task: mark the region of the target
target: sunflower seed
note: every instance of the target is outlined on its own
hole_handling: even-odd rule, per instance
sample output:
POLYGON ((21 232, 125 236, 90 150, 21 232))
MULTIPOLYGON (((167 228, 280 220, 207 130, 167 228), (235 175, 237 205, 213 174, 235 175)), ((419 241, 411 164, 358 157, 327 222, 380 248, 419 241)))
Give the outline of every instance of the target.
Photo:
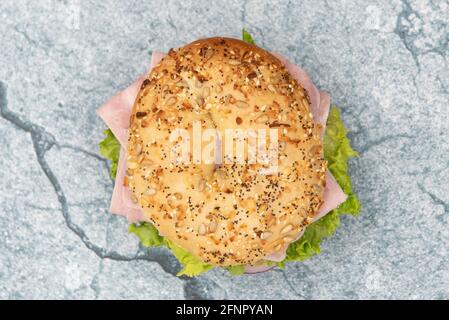
POLYGON ((145 154, 141 154, 138 158, 137 161, 140 165, 141 164, 145 158, 145 154))
POLYGON ((142 161, 141 165, 144 166, 150 166, 154 164, 155 163, 151 160, 146 158, 142 161))
POLYGON ((269 119, 267 115, 263 114, 259 116, 255 119, 255 123, 262 124, 262 123, 266 123, 269 119))
POLYGON ((204 105, 204 101, 205 102, 203 97, 199 96, 198 96, 195 101, 196 101, 197 105, 200 107, 204 105))
POLYGON ((206 182, 205 179, 201 178, 198 184, 198 189, 201 193, 202 192, 204 191, 206 186, 206 182))
POLYGON ((188 83, 186 81, 182 80, 183 81, 180 81, 177 83, 176 84, 177 87, 182 87, 180 88, 188 87, 188 83))
POLYGON ((322 149, 321 145, 315 145, 311 147, 308 152, 309 156, 312 157, 319 156, 321 154, 322 150, 322 149))
POLYGON ((142 150, 142 145, 140 143, 136 143, 138 144, 135 144, 135 146, 131 153, 134 155, 139 156, 141 154, 142 150))
POLYGON ((205 98, 209 97, 210 93, 210 89, 209 87, 205 87, 202 92, 203 98, 205 98))
POLYGON ((213 222, 209 223, 209 224, 207 228, 208 233, 213 233, 215 232, 217 227, 217 223, 216 222, 213 222))
POLYGON ((148 188, 145 193, 150 196, 152 196, 156 194, 156 189, 152 188, 148 188))
POLYGON ((174 194, 175 199, 177 200, 181 200, 182 198, 182 194, 178 192, 174 194))
POLYGON ((166 105, 169 106, 170 106, 176 103, 177 99, 175 96, 171 96, 166 102, 166 105))
POLYGON ((205 53, 204 56, 206 60, 206 61, 210 59, 214 54, 214 50, 210 48, 208 48, 205 53))
POLYGON ((269 83, 268 88, 271 92, 276 92, 276 91, 275 87, 271 84, 270 85, 269 83))
POLYGON ((291 224, 286 225, 281 231, 281 234, 285 234, 290 232, 293 228, 291 224))
POLYGON ((227 104, 231 103, 229 104, 233 104, 237 101, 236 100, 232 95, 228 94, 225 98, 225 103, 227 104))
POLYGON ((203 85, 201 81, 199 81, 196 77, 195 84, 196 89, 197 88, 201 88, 203 85))
POLYGON ((206 233, 206 227, 204 223, 202 223, 199 227, 198 233, 200 234, 198 235, 205 235, 206 233))
POLYGON ((317 184, 314 184, 313 187, 315 191, 315 192, 319 194, 323 192, 323 187, 317 184))
POLYGON ((267 231, 265 232, 263 232, 260 236, 261 239, 264 240, 268 239, 272 234, 271 232, 267 231))
POLYGON ((237 60, 233 59, 231 59, 227 62, 231 65, 232 65, 236 66, 241 64, 241 62, 237 60))
POLYGON ((309 107, 309 103, 307 99, 304 97, 302 100, 302 105, 307 108, 309 107))
POLYGON ((292 171, 290 167, 286 167, 283 171, 282 173, 284 174, 282 175, 289 176, 287 175, 291 174, 292 171))
POLYGON ((236 106, 239 108, 248 108, 249 106, 249 104, 247 102, 239 100, 239 101, 236 102, 236 106))

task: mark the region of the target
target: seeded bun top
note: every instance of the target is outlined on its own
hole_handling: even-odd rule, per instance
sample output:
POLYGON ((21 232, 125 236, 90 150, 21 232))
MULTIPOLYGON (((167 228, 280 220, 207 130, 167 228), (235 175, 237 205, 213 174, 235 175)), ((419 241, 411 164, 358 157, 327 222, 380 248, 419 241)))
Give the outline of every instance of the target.
MULTIPOLYGON (((144 82, 136 100, 130 121, 126 182, 133 193, 133 200, 141 206, 145 214, 162 235, 212 265, 225 266, 246 264, 255 265, 269 254, 287 247, 311 221, 323 201, 326 165, 321 138, 321 127, 313 121, 306 92, 291 76, 279 60, 263 49, 239 40, 224 38, 210 38, 196 41, 179 49, 173 50, 153 69, 144 82), (267 173, 267 165, 257 163, 249 164, 247 150, 244 163, 225 163, 225 153, 221 152, 222 164, 174 164, 170 156, 174 142, 169 139, 174 130, 181 128, 193 135, 193 123, 199 120, 202 129, 215 128, 224 138, 226 129, 277 129, 279 153, 277 172, 267 173)), ((205 149, 211 141, 202 141, 201 145, 205 149)))

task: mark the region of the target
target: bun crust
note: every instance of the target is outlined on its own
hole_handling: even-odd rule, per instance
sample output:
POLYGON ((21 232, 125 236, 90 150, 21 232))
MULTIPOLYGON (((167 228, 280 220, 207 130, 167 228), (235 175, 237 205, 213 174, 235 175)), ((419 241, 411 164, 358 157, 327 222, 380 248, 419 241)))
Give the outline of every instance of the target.
MULTIPOLYGON (((153 69, 144 82, 136 100, 130 120, 127 166, 128 170, 125 182, 133 192, 133 200, 141 206, 145 214, 161 234, 206 262, 214 265, 225 266, 246 264, 255 265, 269 254, 287 247, 312 220, 323 201, 327 163, 324 159, 320 125, 315 123, 310 111, 307 93, 291 76, 279 60, 263 49, 239 40, 224 38, 210 38, 196 41, 179 49, 173 50, 153 69), (265 169, 263 164, 223 164, 219 167, 214 164, 173 164, 169 155, 174 144, 170 140, 170 133, 177 128, 183 128, 192 135, 194 121, 200 121, 202 129, 215 128, 225 137, 225 129, 263 129, 278 128, 279 151, 278 172, 270 175, 260 173, 265 169)), ((209 142, 203 142, 205 148, 209 142)))

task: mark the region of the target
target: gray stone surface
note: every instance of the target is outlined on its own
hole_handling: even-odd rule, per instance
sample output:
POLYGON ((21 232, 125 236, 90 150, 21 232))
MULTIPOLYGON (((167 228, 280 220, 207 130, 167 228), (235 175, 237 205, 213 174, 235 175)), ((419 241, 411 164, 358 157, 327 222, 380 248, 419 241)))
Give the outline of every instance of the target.
POLYGON ((3 151, 0 162, 0 299, 27 298, 148 298, 152 299, 197 298, 349 299, 372 298, 449 298, 449 146, 448 141, 449 63, 449 5, 448 1, 316 1, 141 1, 49 1, 1 0, 0 5, 0 145, 3 151), (289 265, 286 269, 258 275, 234 278, 219 269, 193 280, 174 277, 179 265, 166 250, 142 250, 134 238, 127 235, 127 222, 106 212, 113 185, 108 176, 107 162, 99 156, 97 144, 105 126, 95 114, 95 109, 144 71, 151 50, 166 50, 203 36, 224 35, 239 37, 242 26, 247 28, 262 47, 279 51, 305 68, 320 88, 331 91, 332 102, 340 106, 355 146, 362 154, 350 164, 354 186, 364 205, 361 217, 344 217, 336 235, 324 243, 322 254, 306 262, 289 265))

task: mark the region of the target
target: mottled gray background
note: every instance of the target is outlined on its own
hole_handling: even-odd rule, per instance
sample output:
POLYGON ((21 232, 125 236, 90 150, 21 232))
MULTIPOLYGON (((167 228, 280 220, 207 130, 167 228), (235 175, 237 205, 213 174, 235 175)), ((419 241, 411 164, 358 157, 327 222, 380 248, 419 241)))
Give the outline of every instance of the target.
POLYGON ((449 57, 449 1, 225 1, 45 1, 1 0, 0 5, 0 147, 0 299, 32 298, 84 299, 133 298, 167 299, 180 298, 356 299, 367 298, 449 298, 449 147, 448 143, 449 57), (113 184, 108 175, 107 163, 99 154, 97 144, 106 125, 95 115, 95 109, 144 71, 152 50, 166 50, 205 36, 223 35, 240 37, 241 27, 246 27, 262 47, 279 51, 305 68, 320 88, 332 93, 332 102, 340 106, 354 144, 362 155, 349 164, 355 187, 365 207, 360 217, 344 217, 336 236, 324 243, 322 254, 306 262, 290 265, 285 269, 258 275, 233 278, 223 271, 215 270, 195 279, 176 278, 177 262, 166 250, 141 250, 136 239, 127 234, 127 221, 107 213, 113 184))

